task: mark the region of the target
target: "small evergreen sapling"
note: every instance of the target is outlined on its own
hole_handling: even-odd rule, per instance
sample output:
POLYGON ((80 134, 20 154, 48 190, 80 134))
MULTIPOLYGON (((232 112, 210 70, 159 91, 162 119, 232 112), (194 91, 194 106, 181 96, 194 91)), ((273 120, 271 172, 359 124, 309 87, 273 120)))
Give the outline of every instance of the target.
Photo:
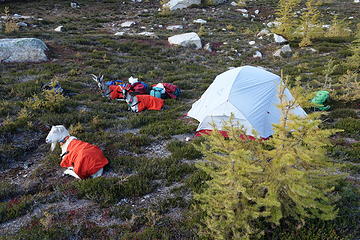
POLYGON ((300 47, 303 47, 308 46, 312 44, 311 39, 316 36, 320 34, 317 33, 322 29, 318 27, 320 26, 319 21, 320 12, 316 9, 315 5, 316 1, 314 0, 308 0, 306 3, 306 9, 304 13, 302 14, 301 19, 301 25, 303 29, 303 34, 301 42, 299 44, 300 47))
POLYGON ((327 158, 325 147, 329 145, 329 136, 334 134, 336 130, 321 129, 319 125, 318 114, 311 114, 304 118, 292 114, 292 110, 302 103, 303 108, 309 106, 309 96, 298 88, 293 91, 294 100, 286 99, 285 95, 286 87, 282 84, 279 91, 281 116, 280 123, 274 125, 274 134, 268 141, 257 140, 253 141, 246 138, 244 129, 237 128, 232 115, 224 130, 229 131, 229 138, 226 139, 216 131, 211 135, 205 137, 205 141, 200 148, 205 157, 206 161, 198 163, 197 167, 206 172, 211 178, 206 182, 207 187, 203 192, 193 194, 198 205, 194 205, 203 215, 199 228, 199 232, 202 236, 214 239, 249 239, 254 236, 261 235, 265 229, 259 229, 259 222, 266 222, 272 224, 279 225, 282 218, 291 219, 302 225, 308 218, 316 218, 326 220, 334 219, 337 213, 332 204, 332 200, 329 195, 333 192, 335 182, 341 177, 336 172, 336 166, 327 158))
POLYGON ((275 33, 280 34, 284 36, 289 39, 293 39, 294 35, 293 35, 295 27, 297 26, 298 22, 294 15, 295 10, 299 5, 301 1, 299 0, 279 0, 278 8, 276 12, 277 18, 277 22, 278 20, 281 24, 275 29, 275 33))
POLYGON ((348 67, 351 69, 356 70, 360 68, 360 24, 358 24, 358 30, 356 35, 356 39, 352 42, 350 49, 352 53, 352 55, 351 56, 347 58, 346 65, 348 67))

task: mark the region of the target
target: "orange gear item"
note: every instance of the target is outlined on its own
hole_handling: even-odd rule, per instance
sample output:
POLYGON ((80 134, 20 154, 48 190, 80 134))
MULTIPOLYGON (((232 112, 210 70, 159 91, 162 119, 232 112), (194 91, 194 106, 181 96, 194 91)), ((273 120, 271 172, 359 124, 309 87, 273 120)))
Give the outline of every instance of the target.
POLYGON ((140 112, 147 109, 150 110, 160 110, 163 108, 164 104, 164 100, 160 98, 158 98, 148 95, 137 95, 138 105, 138 112, 140 112))
POLYGON ((68 153, 64 156, 60 164, 61 167, 74 167, 74 171, 81 179, 89 177, 94 174, 110 162, 107 159, 103 154, 102 150, 98 147, 89 143, 74 139, 69 144, 67 150, 68 153))
POLYGON ((123 99, 124 97, 122 91, 125 87, 124 87, 117 85, 110 85, 109 88, 111 92, 110 93, 110 97, 112 100, 119 99, 123 99))

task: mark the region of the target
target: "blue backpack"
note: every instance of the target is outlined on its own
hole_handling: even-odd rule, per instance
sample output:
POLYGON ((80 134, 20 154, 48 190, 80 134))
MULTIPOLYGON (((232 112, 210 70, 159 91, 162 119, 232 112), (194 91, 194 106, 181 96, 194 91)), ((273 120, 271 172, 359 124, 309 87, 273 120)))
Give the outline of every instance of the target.
POLYGON ((151 91, 150 90, 150 95, 157 98, 165 98, 166 96, 165 92, 164 94, 161 92, 165 90, 163 88, 153 87, 151 91))

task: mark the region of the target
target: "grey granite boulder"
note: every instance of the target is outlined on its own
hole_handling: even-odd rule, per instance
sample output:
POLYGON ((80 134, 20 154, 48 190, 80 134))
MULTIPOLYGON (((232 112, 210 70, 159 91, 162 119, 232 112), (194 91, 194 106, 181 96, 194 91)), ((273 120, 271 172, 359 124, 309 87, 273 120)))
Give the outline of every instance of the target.
POLYGON ((201 4, 201 0, 170 0, 169 2, 163 5, 163 7, 167 7, 168 8, 172 11, 177 9, 181 9, 189 7, 193 5, 199 5, 201 4))
POLYGON ((13 62, 38 62, 47 61, 48 59, 46 52, 48 48, 45 43, 41 40, 36 38, 18 38, 16 39, 0 39, 0 62, 10 63, 13 62))

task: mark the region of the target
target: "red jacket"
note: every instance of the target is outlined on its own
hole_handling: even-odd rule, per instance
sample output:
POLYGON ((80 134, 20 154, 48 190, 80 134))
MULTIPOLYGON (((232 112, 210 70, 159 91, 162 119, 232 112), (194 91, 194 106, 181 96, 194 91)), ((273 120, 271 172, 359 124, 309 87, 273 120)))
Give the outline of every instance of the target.
POLYGON ((98 147, 89 143, 74 139, 69 143, 67 150, 68 153, 64 156, 60 164, 61 167, 74 167, 74 171, 81 179, 89 177, 108 164, 108 161, 103 154, 102 150, 98 147))
POLYGON ((164 100, 160 98, 158 98, 148 95, 138 95, 136 96, 139 103, 138 104, 138 112, 140 112, 147 109, 150 110, 160 110, 163 108, 164 104, 164 100))

